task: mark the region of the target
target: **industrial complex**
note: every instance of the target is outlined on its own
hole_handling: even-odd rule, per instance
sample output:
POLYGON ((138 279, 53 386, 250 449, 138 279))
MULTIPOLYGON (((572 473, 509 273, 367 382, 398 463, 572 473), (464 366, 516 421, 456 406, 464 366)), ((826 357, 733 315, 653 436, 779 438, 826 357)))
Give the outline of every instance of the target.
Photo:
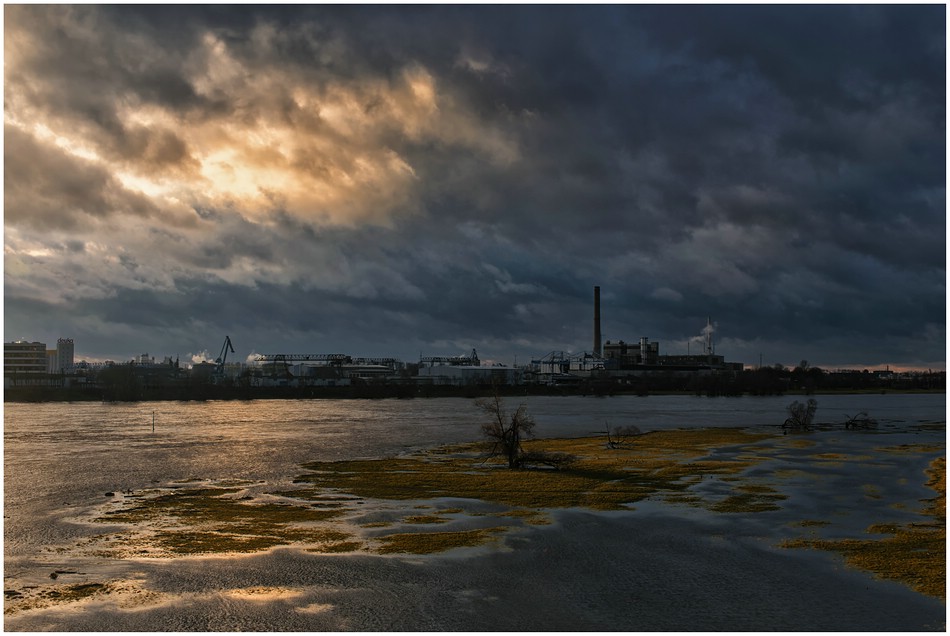
POLYGON ((684 355, 661 355, 659 343, 643 336, 633 340, 603 341, 601 335, 600 286, 593 287, 593 339, 591 351, 573 352, 554 351, 519 366, 482 363, 475 348, 468 354, 452 356, 420 356, 419 361, 407 362, 391 357, 356 357, 343 353, 262 353, 245 362, 228 361, 228 353, 235 353, 230 337, 226 336, 217 359, 187 366, 168 356, 160 361, 146 353, 126 363, 74 361, 74 340, 60 337, 54 350, 44 343, 21 340, 4 343, 4 388, 25 387, 70 388, 114 386, 193 389, 198 386, 256 388, 339 388, 361 386, 438 387, 507 386, 588 387, 650 387, 677 388, 731 384, 745 371, 742 363, 728 362, 715 351, 710 320, 703 331, 702 352, 684 355))
MULTIPOLYGON (((259 354, 247 363, 228 362, 227 355, 235 352, 230 337, 226 336, 219 357, 213 362, 202 362, 184 370, 178 361, 167 357, 160 363, 145 353, 129 363, 147 375, 149 370, 167 370, 213 384, 232 383, 242 379, 253 386, 346 386, 354 382, 414 382, 418 384, 455 385, 494 383, 507 385, 534 384, 560 385, 578 383, 594 378, 622 378, 654 373, 703 374, 742 371, 742 363, 728 363, 714 353, 711 332, 707 336, 702 355, 664 356, 659 354, 659 344, 641 336, 636 343, 601 341, 600 286, 594 288, 593 350, 577 353, 556 351, 535 359, 522 366, 482 365, 474 348, 469 355, 447 356, 420 356, 418 362, 409 363, 390 357, 369 358, 352 356, 342 353, 285 353, 259 354)), ((44 343, 20 341, 5 343, 4 376, 6 386, 55 380, 51 376, 74 376, 74 381, 116 363, 94 364, 74 361, 74 340, 60 338, 52 351, 44 343)))

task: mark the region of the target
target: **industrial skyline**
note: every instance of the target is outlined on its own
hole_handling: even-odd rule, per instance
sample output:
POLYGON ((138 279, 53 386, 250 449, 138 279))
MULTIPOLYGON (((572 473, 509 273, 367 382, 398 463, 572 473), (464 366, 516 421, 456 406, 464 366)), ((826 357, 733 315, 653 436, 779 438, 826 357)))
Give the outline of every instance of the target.
POLYGON ((367 6, 9 5, 5 11, 4 340, 74 338, 76 359, 122 361, 143 352, 211 360, 228 334, 240 359, 281 350, 406 359, 471 351, 508 364, 555 351, 591 351, 591 288, 602 288, 601 341, 661 342, 666 353, 685 356, 712 315, 718 353, 748 366, 805 361, 824 368, 946 368, 945 11, 944 5, 750 6, 367 6))

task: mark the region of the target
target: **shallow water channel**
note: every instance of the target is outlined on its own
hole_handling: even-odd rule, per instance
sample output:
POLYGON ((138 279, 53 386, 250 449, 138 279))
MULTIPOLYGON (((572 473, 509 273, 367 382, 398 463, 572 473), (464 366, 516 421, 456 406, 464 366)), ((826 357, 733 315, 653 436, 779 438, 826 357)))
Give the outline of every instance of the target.
POLYGON ((755 470, 792 473, 783 486, 790 496, 780 512, 748 516, 715 515, 649 501, 629 512, 599 514, 583 510, 558 511, 553 524, 512 534, 496 549, 459 550, 440 555, 399 558, 358 555, 304 555, 290 548, 237 558, 193 558, 156 562, 80 557, 74 547, 98 531, 75 520, 106 501, 106 493, 144 490, 187 480, 250 480, 278 488, 291 482, 306 461, 386 457, 428 447, 477 439, 481 415, 470 399, 9 404, 4 407, 4 589, 50 586, 52 572, 74 583, 132 579, 143 593, 133 606, 99 603, 54 604, 5 615, 7 630, 295 630, 596 630, 943 629, 943 603, 844 567, 834 555, 774 547, 796 519, 841 517, 835 528, 858 533, 872 523, 912 520, 927 492, 923 470, 933 457, 945 455, 945 415, 945 395, 819 395, 816 421, 829 425, 810 435, 807 451, 784 444, 779 426, 793 397, 710 398, 689 396, 609 397, 529 397, 507 400, 512 409, 523 401, 537 422, 537 437, 580 437, 631 424, 645 431, 703 427, 749 427, 775 435, 774 456, 755 470), (823 452, 868 458, 874 448, 905 445, 931 450, 820 466, 809 459, 823 452), (874 432, 844 432, 841 422, 863 410, 879 422, 874 432), (841 594, 861 594, 860 611, 841 594))

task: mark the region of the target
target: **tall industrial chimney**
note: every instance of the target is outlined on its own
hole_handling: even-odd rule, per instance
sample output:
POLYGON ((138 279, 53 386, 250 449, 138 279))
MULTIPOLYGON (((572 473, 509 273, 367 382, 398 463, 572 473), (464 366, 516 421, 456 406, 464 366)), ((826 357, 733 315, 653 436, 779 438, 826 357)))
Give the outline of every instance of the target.
POLYGON ((593 339, 594 343, 593 350, 594 355, 598 357, 602 356, 601 335, 600 300, 600 286, 594 286, 594 330, 593 339))

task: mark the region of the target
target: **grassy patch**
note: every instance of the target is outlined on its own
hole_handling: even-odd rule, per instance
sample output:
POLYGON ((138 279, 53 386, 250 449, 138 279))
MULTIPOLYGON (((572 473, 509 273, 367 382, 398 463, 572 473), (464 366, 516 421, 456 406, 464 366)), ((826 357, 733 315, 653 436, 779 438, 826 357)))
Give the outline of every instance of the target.
POLYGON ((428 524, 440 524, 449 522, 446 518, 433 515, 415 515, 404 518, 404 522, 410 524, 419 524, 423 525, 428 524))
POLYGON ((545 512, 540 510, 517 509, 495 514, 495 516, 521 519, 525 523, 531 525, 549 525, 551 522, 549 515, 545 512))
POLYGON ((889 535, 884 538, 824 540, 810 539, 787 540, 783 545, 790 548, 811 548, 840 552, 850 566, 867 570, 882 578, 901 581, 920 593, 945 599, 946 581, 946 525, 945 514, 946 492, 945 456, 933 461, 926 472, 929 479, 927 485, 937 491, 937 496, 926 501, 927 506, 923 513, 931 519, 926 522, 903 525, 893 524, 875 524, 868 528, 868 533, 889 535))
POLYGON ((783 440, 783 444, 788 447, 800 449, 810 448, 817 444, 812 440, 800 438, 787 438, 789 439, 783 440))
MULTIPOLYGON (((175 556, 220 553, 252 553, 282 545, 301 544, 313 552, 345 552, 360 549, 361 543, 351 534, 328 529, 356 510, 353 504, 368 499, 405 501, 421 513, 404 516, 403 523, 424 525, 448 523, 447 515, 480 516, 459 506, 438 510, 431 501, 441 497, 475 500, 508 506, 511 510, 500 513, 533 525, 551 523, 545 509, 575 507, 603 510, 620 510, 639 500, 654 496, 701 505, 706 502, 686 493, 692 485, 710 476, 735 477, 759 459, 746 452, 741 458, 717 459, 709 456, 718 448, 737 446, 742 450, 766 435, 752 435, 740 429, 697 429, 648 433, 619 449, 608 449, 603 438, 532 440, 524 444, 527 452, 571 453, 580 459, 562 471, 545 468, 511 470, 501 464, 485 461, 479 443, 428 450, 406 457, 307 464, 308 473, 296 479, 296 488, 275 492, 264 501, 241 495, 245 485, 232 482, 222 485, 180 484, 169 490, 148 493, 100 516, 96 521, 134 526, 117 541, 101 539, 100 548, 135 556, 175 556), (273 501, 274 494, 288 501, 273 501)), ((480 530, 454 533, 401 533, 377 538, 385 551, 426 553, 485 541, 492 533, 480 530)), ((736 483, 733 497, 710 506, 714 510, 734 512, 766 510, 776 494, 736 483)), ((391 522, 363 523, 362 528, 386 528, 391 522)))
POLYGON ((107 591, 106 586, 100 583, 88 583, 84 584, 76 584, 64 586, 59 586, 53 589, 47 591, 42 595, 47 598, 65 602, 69 602, 81 600, 107 591))
POLYGON ((240 489, 229 487, 205 487, 200 488, 178 488, 171 491, 139 498, 127 507, 105 513, 95 520, 104 523, 121 523, 151 530, 150 532, 129 533, 117 548, 127 553, 148 556, 173 556, 218 553, 251 553, 293 543, 321 544, 330 541, 339 541, 346 535, 313 526, 343 514, 339 509, 318 509, 307 503, 296 505, 288 503, 260 502, 231 496, 240 489))
POLYGON ((918 443, 914 444, 905 444, 892 446, 878 447, 876 451, 899 454, 913 454, 939 452, 943 451, 944 447, 934 444, 923 444, 918 443))
POLYGON ((112 591, 109 585, 101 583, 79 583, 81 584, 60 585, 36 589, 30 589, 22 592, 6 590, 5 597, 4 615, 16 614, 21 611, 42 608, 81 601, 88 598, 107 594, 112 591))
POLYGON ((711 509, 717 512, 728 513, 749 513, 762 512, 781 509, 777 502, 788 497, 779 493, 772 487, 762 484, 745 484, 735 487, 735 493, 711 505, 711 509))
POLYGON ((495 540, 499 533, 504 532, 505 528, 497 527, 465 531, 451 532, 402 533, 385 536, 380 538, 381 545, 375 550, 379 553, 384 554, 400 553, 419 554, 427 554, 441 552, 462 547, 476 547, 495 540))
POLYGON ((362 550, 366 547, 362 542, 356 541, 338 541, 334 542, 329 542, 316 547, 307 548, 305 551, 313 553, 331 554, 357 552, 362 550))
POLYGON ((755 459, 712 460, 704 457, 717 447, 748 444, 766 436, 755 436, 738 429, 700 429, 649 433, 623 449, 607 449, 601 438, 559 439, 526 442, 526 451, 566 452, 579 456, 578 461, 563 470, 539 469, 511 470, 497 463, 490 463, 479 458, 479 445, 455 446, 448 452, 429 451, 422 459, 410 457, 373 460, 310 463, 305 466, 310 473, 297 478, 298 483, 366 498, 393 500, 415 500, 445 497, 469 498, 521 508, 549 508, 582 507, 603 510, 615 510, 658 493, 669 494, 681 493, 703 476, 737 474, 751 465, 755 459))
MULTIPOLYGON (((530 440, 525 444, 527 452, 571 453, 578 460, 562 470, 539 468, 516 470, 485 460, 479 444, 458 445, 385 459, 309 463, 293 489, 272 493, 261 500, 240 496, 244 491, 238 485, 217 486, 185 485, 135 498, 96 519, 101 522, 129 524, 137 529, 101 539, 98 544, 108 550, 139 556, 173 556, 218 553, 249 553, 295 543, 314 553, 341 553, 358 551, 425 554, 484 544, 495 539, 503 527, 453 532, 396 532, 363 540, 363 529, 394 528, 390 520, 345 527, 362 516, 365 499, 405 502, 403 511, 394 515, 401 523, 426 525, 448 523, 448 515, 508 517, 533 526, 550 523, 549 509, 579 507, 597 510, 621 510, 647 498, 707 508, 718 513, 757 513, 778 509, 784 497, 771 484, 749 479, 745 471, 770 455, 758 452, 755 443, 770 436, 737 429, 714 428, 655 432, 640 436, 622 448, 608 449, 603 438, 530 440), (504 510, 488 513, 465 505, 464 499, 500 505, 504 510), (718 497, 693 486, 715 477, 718 497), (445 497, 462 500, 457 507, 439 509, 436 500, 445 497), (274 502, 274 494, 287 500, 274 502)), ((872 569, 869 559, 876 559, 875 571, 883 569, 882 562, 906 557, 906 566, 894 567, 895 577, 907 577, 930 559, 944 533, 945 495, 943 463, 934 462, 932 484, 939 496, 928 502, 928 515, 941 518, 941 524, 909 527, 873 526, 871 531, 888 538, 833 542, 804 539, 786 545, 841 550, 853 564, 872 569)), ((779 444, 803 447, 813 443, 802 439, 780 439, 779 444)), ((816 460, 841 461, 847 456, 821 453, 816 460)), ((808 473, 786 470, 787 477, 802 477, 808 473)), ((824 525, 823 521, 804 521, 802 527, 824 525)))
POLYGON ((323 521, 341 513, 333 510, 322 510, 282 503, 257 503, 244 499, 236 499, 227 495, 240 491, 236 488, 214 487, 195 489, 178 489, 162 494, 138 499, 128 507, 108 512, 96 521, 107 523, 141 523, 149 521, 179 519, 191 525, 206 523, 234 524, 249 521, 280 524, 323 521))

